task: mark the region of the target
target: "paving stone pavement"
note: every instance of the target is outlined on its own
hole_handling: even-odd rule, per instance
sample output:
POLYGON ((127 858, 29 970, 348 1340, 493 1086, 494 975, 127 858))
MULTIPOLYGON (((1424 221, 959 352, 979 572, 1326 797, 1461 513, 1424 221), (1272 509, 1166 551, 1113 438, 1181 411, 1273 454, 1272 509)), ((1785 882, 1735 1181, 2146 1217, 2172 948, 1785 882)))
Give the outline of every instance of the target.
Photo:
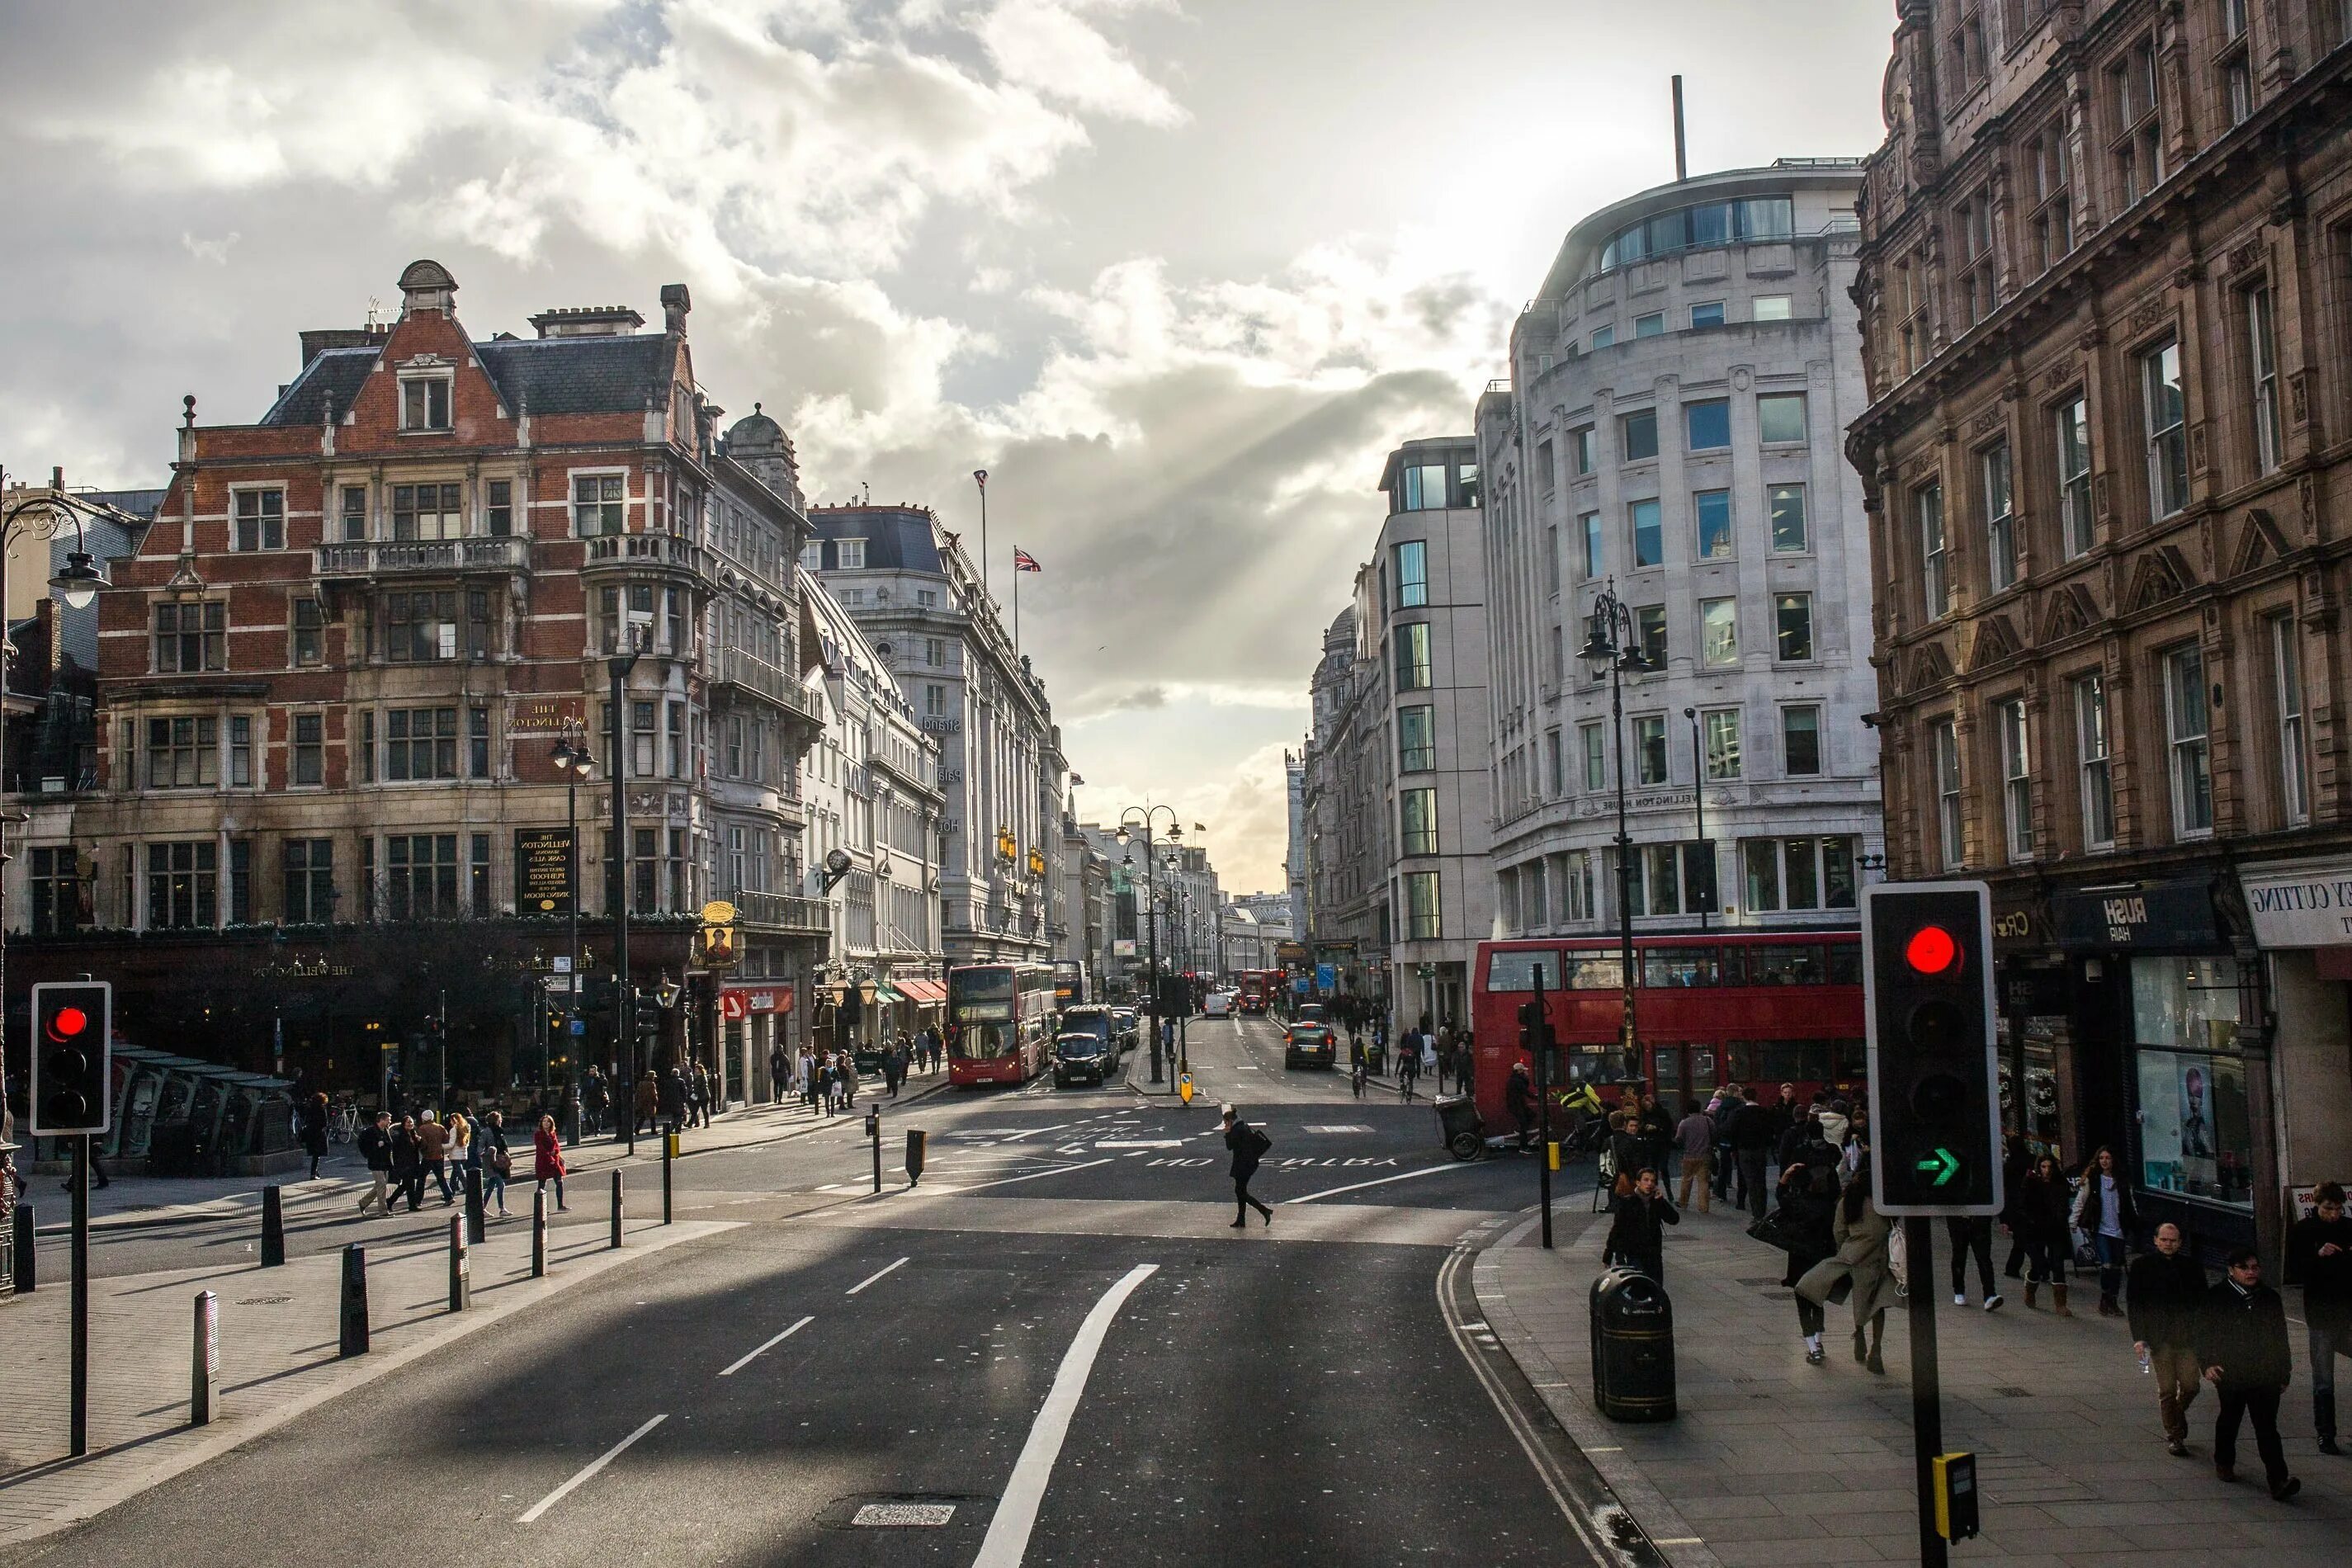
MULTIPOLYGON (((1745 1237, 1745 1215, 1688 1214, 1666 1237, 1664 1273, 1675 1319, 1679 1417, 1669 1424, 1612 1424, 1592 1404, 1587 1300, 1606 1228, 1580 1198, 1556 1213, 1555 1250, 1543 1252, 1530 1219, 1480 1255, 1473 1276, 1481 1310, 1573 1438, 1676 1568, 1739 1568, 1769 1563, 1841 1564, 1917 1561, 1907 1333, 1902 1313, 1889 1314, 1883 1377, 1868 1373, 1851 1355, 1851 1313, 1830 1308, 1824 1366, 1806 1364, 1790 1290, 1780 1285, 1786 1258, 1745 1237)), ((2096 1316, 2096 1286, 2087 1279, 2074 1290, 2073 1321, 2024 1309, 2021 1284, 2002 1279, 2008 1303, 1990 1315, 1979 1308, 1972 1277, 1969 1308, 1937 1298, 1945 1447, 1978 1455, 1983 1534, 1951 1549, 1953 1564, 2002 1564, 2002 1568, 2341 1567, 2352 1559, 2352 1460, 2315 1453, 2297 1290, 2286 1292, 2297 1369, 2280 1417, 2290 1467, 2305 1482, 2300 1498, 2281 1505, 2263 1489, 2249 1429, 2240 1438, 2239 1484, 2220 1483, 2210 1468, 2214 1400, 2210 1387, 2189 1410, 2192 1458, 2171 1458, 2162 1446, 2151 1380, 2140 1373, 2123 1322, 2096 1316)), ((1940 1225, 1933 1285, 1949 1286, 1940 1225)))
POLYGON ((89 1456, 74 1461, 68 1455, 70 1290, 62 1279, 0 1305, 0 1546, 71 1525, 434 1350, 650 1252, 733 1227, 726 1223, 630 1221, 622 1249, 611 1249, 604 1222, 551 1227, 546 1278, 530 1278, 529 1223, 494 1225, 469 1257, 474 1306, 460 1314, 448 1312, 446 1244, 392 1244, 370 1249, 368 1277, 373 1337, 370 1353, 345 1361, 339 1353, 340 1253, 298 1258, 274 1269, 250 1266, 162 1271, 94 1279, 91 1293, 89 1456), (207 1289, 218 1295, 221 1367, 213 1424, 188 1426, 194 1297, 207 1289))

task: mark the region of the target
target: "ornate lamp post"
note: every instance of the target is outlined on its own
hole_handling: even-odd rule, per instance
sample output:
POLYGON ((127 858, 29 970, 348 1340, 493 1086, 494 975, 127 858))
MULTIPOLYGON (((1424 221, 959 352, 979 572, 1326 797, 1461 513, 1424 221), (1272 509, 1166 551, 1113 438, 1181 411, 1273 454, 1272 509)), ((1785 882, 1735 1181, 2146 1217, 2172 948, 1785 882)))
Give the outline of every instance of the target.
MULTIPOLYGON (((596 763, 576 721, 567 721, 552 750, 551 760, 565 778, 567 789, 566 885, 569 918, 570 987, 566 1014, 567 1025, 582 1017, 582 959, 580 935, 581 890, 578 882, 577 790, 580 783, 588 778, 596 763)), ((567 1075, 572 1121, 570 1139, 576 1143, 579 1134, 578 1049, 567 1039, 567 1057, 571 1063, 567 1075)))
POLYGON ((1640 1060, 1635 1010, 1635 982, 1631 903, 1633 867, 1629 827, 1622 691, 1623 675, 1647 673, 1652 667, 1641 647, 1630 610, 1615 594, 1612 577, 1595 601, 1581 657, 1591 664, 1597 676, 1605 668, 1611 682, 1612 742, 1616 751, 1615 779, 1618 827, 1616 838, 1622 1007, 1621 1045, 1625 1076, 1637 1077, 1640 1060))

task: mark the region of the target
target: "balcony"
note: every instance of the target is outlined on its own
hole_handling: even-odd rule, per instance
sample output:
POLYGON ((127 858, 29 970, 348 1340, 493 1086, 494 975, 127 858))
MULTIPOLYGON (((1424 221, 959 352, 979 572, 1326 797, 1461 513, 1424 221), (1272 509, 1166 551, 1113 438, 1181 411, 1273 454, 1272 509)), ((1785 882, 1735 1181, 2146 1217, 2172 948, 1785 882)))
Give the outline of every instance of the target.
POLYGON ((656 574, 688 578, 707 591, 716 587, 716 563, 712 554, 693 540, 665 533, 596 535, 584 541, 587 547, 582 569, 586 575, 607 575, 624 572, 641 575, 650 569, 656 574))
POLYGON ((796 932, 823 933, 830 931, 832 905, 829 900, 747 889, 735 892, 730 900, 737 906, 739 920, 744 924, 796 932))
POLYGON ((804 685, 753 655, 740 649, 728 649, 718 666, 717 679, 720 684, 736 688, 822 726, 825 720, 822 700, 804 685))
POLYGON ((520 536, 403 541, 372 541, 332 542, 314 547, 314 575, 321 580, 367 578, 409 574, 441 575, 470 572, 521 573, 530 569, 530 539, 520 536))

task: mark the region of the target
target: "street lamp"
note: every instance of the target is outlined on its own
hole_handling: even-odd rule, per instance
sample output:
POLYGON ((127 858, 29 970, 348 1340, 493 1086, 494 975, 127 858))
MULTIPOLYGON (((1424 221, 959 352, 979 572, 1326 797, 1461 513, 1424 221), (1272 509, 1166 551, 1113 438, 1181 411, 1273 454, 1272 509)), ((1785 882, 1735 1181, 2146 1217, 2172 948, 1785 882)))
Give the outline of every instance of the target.
POLYGON ((621 649, 607 658, 611 694, 608 747, 612 826, 607 883, 608 903, 614 923, 615 1033, 620 1038, 625 1081, 618 1091, 628 1103, 626 1149, 633 1155, 636 1121, 634 1111, 636 1074, 636 1029, 634 988, 630 983, 629 947, 628 845, 625 801, 627 713, 625 681, 651 637, 651 626, 631 617, 620 629, 621 649))
MULTIPOLYGON (((595 762, 576 721, 567 720, 551 755, 555 765, 565 777, 567 791, 566 879, 570 961, 568 1023, 582 1017, 582 963, 579 922, 581 896, 578 879, 577 828, 577 787, 592 773, 595 762), (579 744, 573 744, 573 734, 580 733, 579 744)), ((577 1142, 579 1107, 577 1052, 567 1040, 567 1056, 572 1064, 568 1076, 572 1091, 572 1142, 577 1142)), ((633 1096, 633 1086, 620 1086, 633 1096)))
POLYGON ((1639 1053, 1635 1015, 1635 984, 1631 902, 1633 869, 1628 819, 1627 788, 1622 718, 1622 683, 1623 675, 1646 673, 1653 668, 1642 647, 1630 610, 1615 594, 1612 577, 1595 601, 1589 624, 1588 640, 1580 653, 1600 675, 1604 667, 1611 681, 1612 741, 1616 752, 1615 778, 1618 826, 1616 844, 1622 982, 1621 1046, 1626 1076, 1638 1076, 1639 1053))
MULTIPOLYGON (((1150 1082, 1156 1085, 1164 1081, 1163 1051, 1160 1035, 1160 993, 1157 941, 1158 910, 1152 834, 1157 813, 1165 812, 1171 816, 1165 837, 1171 846, 1181 839, 1180 828, 1173 808, 1164 805, 1125 808, 1118 826, 1117 840, 1124 847, 1130 842, 1130 820, 1139 816, 1149 916, 1148 934, 1150 989, 1148 995, 1151 1056, 1150 1082)), ((1123 863, 1132 866, 1132 850, 1123 855, 1123 863)))

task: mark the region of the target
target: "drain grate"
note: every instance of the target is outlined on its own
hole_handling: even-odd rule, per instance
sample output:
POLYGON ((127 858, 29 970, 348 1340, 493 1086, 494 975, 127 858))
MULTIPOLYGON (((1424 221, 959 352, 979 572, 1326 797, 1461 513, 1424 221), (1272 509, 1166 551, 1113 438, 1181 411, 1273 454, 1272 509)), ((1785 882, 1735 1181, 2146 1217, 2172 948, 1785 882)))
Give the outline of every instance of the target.
POLYGON ((238 1300, 235 1304, 240 1306, 263 1306, 285 1304, 291 1300, 291 1297, 285 1295, 274 1295, 238 1300))
POLYGON ((945 1526, 951 1521, 956 1506, 950 1503, 866 1503, 856 1510, 850 1521, 853 1526, 873 1528, 911 1528, 945 1526))

